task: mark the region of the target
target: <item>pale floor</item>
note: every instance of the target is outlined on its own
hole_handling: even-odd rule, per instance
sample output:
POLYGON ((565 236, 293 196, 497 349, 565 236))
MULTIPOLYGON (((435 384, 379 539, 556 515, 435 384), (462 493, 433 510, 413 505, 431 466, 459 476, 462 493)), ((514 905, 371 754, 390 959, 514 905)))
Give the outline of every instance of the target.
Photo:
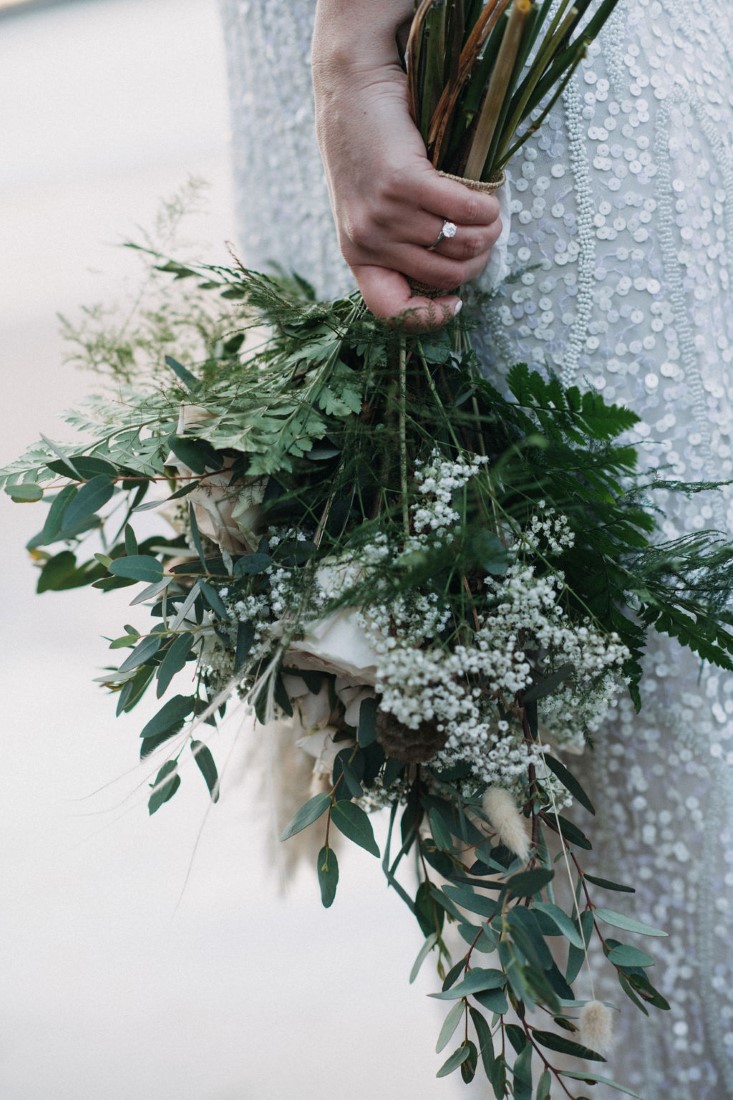
MULTIPOLYGON (((458 1096, 459 1085, 433 1078, 442 1058, 432 1054, 439 1021, 424 984, 410 988, 406 980, 420 937, 396 898, 387 895, 375 860, 357 855, 342 866, 342 893, 329 913, 321 911, 314 882, 303 876, 285 901, 279 898, 263 858, 263 824, 248 810, 238 742, 227 797, 206 819, 206 798, 195 776, 154 820, 146 818, 144 776, 134 769, 142 713, 116 723, 111 700, 91 681, 108 655, 102 637, 127 621, 126 602, 90 592, 34 597, 34 574, 22 546, 40 525, 38 509, 0 499, 2 613, 0 784, 0 1096, 5 1100, 316 1100, 324 1095, 411 1100, 458 1096)), ((113 246, 152 221, 160 201, 193 174, 211 182, 211 213, 192 227, 219 259, 233 230, 228 178, 224 65, 214 0, 95 0, 0 18, 0 360, 4 395, 0 463, 9 459, 41 432, 58 435, 55 416, 94 386, 63 363, 55 313, 114 296, 136 270, 128 254, 113 246)))

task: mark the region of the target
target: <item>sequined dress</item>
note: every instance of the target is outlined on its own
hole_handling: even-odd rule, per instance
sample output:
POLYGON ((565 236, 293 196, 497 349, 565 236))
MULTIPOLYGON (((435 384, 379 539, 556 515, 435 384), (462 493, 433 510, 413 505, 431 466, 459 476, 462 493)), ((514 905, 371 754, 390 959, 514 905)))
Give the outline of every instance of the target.
MULTIPOLYGON (((630 404, 644 419, 638 434, 654 465, 668 461, 683 478, 733 478, 733 301, 730 284, 733 261, 733 23, 729 0, 624 0, 538 137, 510 165, 512 214, 508 261, 512 273, 487 310, 481 343, 487 368, 496 375, 518 360, 551 365, 565 382, 594 386, 607 398, 630 404)), ((649 675, 641 717, 622 703, 607 737, 600 739, 592 760, 599 814, 593 830, 597 869, 612 879, 635 867, 635 915, 671 933, 661 947, 655 982, 673 1005, 645 1021, 615 986, 598 991, 621 1008, 620 1042, 609 1071, 648 1100, 726 1100, 733 1092, 733 676, 700 667, 671 643, 660 642, 648 655, 649 675)), ((309 48, 315 0, 221 0, 230 70, 235 174, 242 249, 248 263, 297 269, 329 295, 351 284, 339 256, 312 125, 309 48)), ((716 496, 669 500, 662 523, 665 537, 714 526, 733 535, 733 491, 716 496)))

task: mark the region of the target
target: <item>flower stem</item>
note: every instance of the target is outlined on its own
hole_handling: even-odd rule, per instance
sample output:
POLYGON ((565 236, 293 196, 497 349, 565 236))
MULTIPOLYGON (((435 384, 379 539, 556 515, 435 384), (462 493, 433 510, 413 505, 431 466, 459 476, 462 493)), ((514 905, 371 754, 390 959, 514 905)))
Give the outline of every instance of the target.
POLYGON ((400 467, 402 510, 402 516, 405 540, 409 540, 410 532, 409 505, 408 496, 408 466, 406 421, 407 377, 406 337, 403 333, 400 337, 399 364, 399 422, 400 444, 400 467))

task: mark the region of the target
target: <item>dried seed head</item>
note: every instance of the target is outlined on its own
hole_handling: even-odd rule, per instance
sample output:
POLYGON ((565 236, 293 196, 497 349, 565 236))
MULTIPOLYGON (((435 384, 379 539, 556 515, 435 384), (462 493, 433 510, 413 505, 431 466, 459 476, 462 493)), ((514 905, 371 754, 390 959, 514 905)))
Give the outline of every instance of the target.
POLYGON ((530 851, 530 841, 525 820, 521 814, 511 793, 504 788, 489 787, 483 797, 483 809, 500 842, 517 856, 524 861, 528 859, 530 851))
POLYGON ((388 756, 403 762, 415 764, 427 762, 443 748, 447 739, 447 734, 438 730, 435 722, 423 722, 416 729, 412 729, 400 722, 391 714, 380 709, 377 713, 376 725, 377 739, 388 756))
POLYGON ((613 1046, 613 1022, 610 1009, 600 1001, 592 1000, 582 1007, 579 1019, 580 1038, 583 1045, 601 1054, 607 1054, 613 1046))

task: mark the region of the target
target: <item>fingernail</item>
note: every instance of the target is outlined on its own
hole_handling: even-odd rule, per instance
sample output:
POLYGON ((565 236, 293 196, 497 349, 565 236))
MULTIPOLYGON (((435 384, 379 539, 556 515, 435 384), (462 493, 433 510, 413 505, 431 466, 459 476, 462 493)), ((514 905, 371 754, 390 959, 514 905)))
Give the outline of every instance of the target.
POLYGON ((462 300, 458 300, 453 309, 453 316, 456 317, 461 311, 463 307, 463 303, 462 300))

